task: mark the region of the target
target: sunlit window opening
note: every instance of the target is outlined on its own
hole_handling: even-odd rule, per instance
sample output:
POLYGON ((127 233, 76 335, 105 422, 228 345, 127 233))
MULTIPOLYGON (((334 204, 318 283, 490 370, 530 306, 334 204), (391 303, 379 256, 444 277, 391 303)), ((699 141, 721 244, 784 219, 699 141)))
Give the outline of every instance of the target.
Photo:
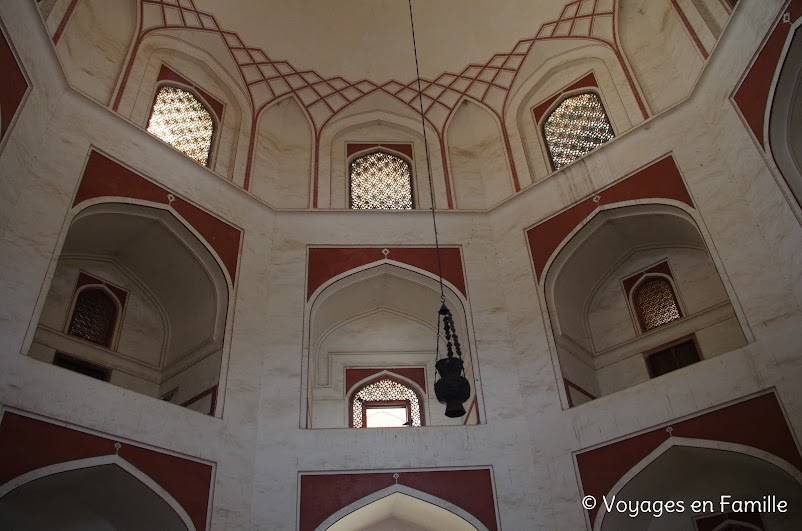
POLYGON ((159 90, 148 125, 147 131, 169 144, 197 162, 204 166, 208 164, 214 128, 214 123, 210 113, 194 95, 181 89, 169 86, 164 86, 159 90))
POLYGON ((355 159, 350 164, 350 203, 352 209, 413 209, 412 197, 411 171, 409 164, 401 158, 383 152, 375 152, 355 159))
POLYGON ((406 406, 398 406, 394 407, 366 407, 365 427, 373 428, 374 427, 403 427, 408 421, 408 415, 406 406))
POLYGON ((584 93, 566 99, 550 114, 545 123, 544 128, 546 142, 552 161, 553 168, 556 170, 584 156, 601 145, 614 138, 613 131, 598 94, 590 93, 584 93))
POLYGON ((384 379, 366 386, 357 392, 352 400, 353 427, 357 428, 368 427, 400 427, 409 421, 411 415, 412 426, 421 426, 420 402, 416 394, 412 389, 390 379, 384 379), (397 402, 407 402, 408 404, 397 404, 397 402))
POLYGON ((670 283, 664 278, 655 278, 646 281, 638 287, 635 297, 635 303, 644 331, 653 329, 678 319, 681 317, 677 301, 670 283))

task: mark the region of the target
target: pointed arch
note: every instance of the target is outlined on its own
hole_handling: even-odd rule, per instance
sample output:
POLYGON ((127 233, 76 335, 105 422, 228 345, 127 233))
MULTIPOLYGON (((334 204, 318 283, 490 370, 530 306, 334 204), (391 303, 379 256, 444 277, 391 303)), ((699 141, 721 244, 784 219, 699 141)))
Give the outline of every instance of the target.
POLYGON ((110 465, 118 467, 135 478, 145 487, 151 491, 168 505, 186 527, 187 531, 195 531, 196 527, 186 510, 176 499, 152 478, 121 457, 115 454, 69 461, 46 466, 31 471, 12 479, 0 486, 0 500, 15 490, 34 481, 69 472, 110 465))
POLYGON ((398 484, 396 484, 375 492, 344 507, 330 516, 314 529, 317 531, 325 531, 329 529, 342 519, 370 505, 395 494, 401 494, 422 502, 436 506, 450 513, 461 520, 466 524, 465 531, 472 529, 476 531, 488 531, 487 527, 477 518, 467 511, 452 503, 422 491, 398 484))
MULTIPOLYGON (((741 444, 717 440, 690 438, 671 436, 625 473, 619 479, 605 495, 609 499, 620 494, 625 487, 670 450, 674 448, 685 448, 711 450, 734 453, 756 459, 777 469, 791 478, 802 490, 802 472, 787 461, 764 450, 741 444)), ((599 503, 592 526, 593 531, 602 531, 605 518, 608 512, 604 503, 599 503)))
POLYGON ((371 402, 378 402, 385 405, 388 401, 406 403, 407 419, 413 422, 412 426, 426 426, 425 394, 418 385, 403 376, 388 370, 384 370, 380 373, 368 377, 357 383, 350 389, 346 389, 349 414, 349 426, 353 428, 362 428, 367 427, 365 413, 371 402), (373 400, 360 400, 361 406, 357 401, 362 393, 366 391, 371 394, 385 395, 373 400), (389 386, 381 382, 391 382, 389 386))
POLYGON ((485 105, 467 97, 462 97, 449 117, 445 130, 445 135, 449 164, 451 171, 456 207, 466 209, 489 209, 514 194, 516 187, 512 171, 513 167, 506 148, 507 142, 504 129, 497 115, 485 105))
POLYGON ((306 109, 294 95, 290 94, 262 108, 255 118, 253 153, 249 161, 250 165, 249 191, 275 208, 309 208, 312 185, 312 154, 315 136, 314 126, 306 109))

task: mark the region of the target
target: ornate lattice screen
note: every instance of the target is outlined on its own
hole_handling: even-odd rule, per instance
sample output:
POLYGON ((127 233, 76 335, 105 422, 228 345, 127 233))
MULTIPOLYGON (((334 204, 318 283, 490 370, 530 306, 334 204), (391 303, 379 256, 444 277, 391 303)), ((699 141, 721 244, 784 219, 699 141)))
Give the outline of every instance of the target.
POLYGON ((117 308, 110 295, 100 289, 86 289, 79 294, 76 300, 68 332, 69 334, 103 346, 110 346, 117 316, 117 308))
POLYGON ((410 402, 410 414, 413 426, 421 426, 421 421, 420 404, 417 395, 412 389, 390 379, 384 379, 366 386, 357 392, 352 399, 353 427, 360 428, 364 427, 363 410, 363 404, 388 402, 401 400, 410 402))
POLYGON ((210 113, 194 95, 181 89, 169 86, 164 86, 159 90, 147 128, 148 132, 159 138, 177 149, 203 166, 208 163, 214 128, 214 123, 210 113))
POLYGON ((375 152, 355 159, 350 164, 350 203, 352 209, 413 209, 412 197, 411 173, 409 164, 401 158, 383 152, 375 152))
POLYGON ((583 93, 566 99, 550 114, 545 123, 544 128, 546 142, 552 161, 555 170, 580 158, 615 137, 613 131, 598 95, 591 93, 583 93))
POLYGON ((635 303, 643 328, 647 331, 678 319, 681 317, 677 301, 672 288, 668 280, 661 278, 648 279, 639 286, 635 296, 635 303))

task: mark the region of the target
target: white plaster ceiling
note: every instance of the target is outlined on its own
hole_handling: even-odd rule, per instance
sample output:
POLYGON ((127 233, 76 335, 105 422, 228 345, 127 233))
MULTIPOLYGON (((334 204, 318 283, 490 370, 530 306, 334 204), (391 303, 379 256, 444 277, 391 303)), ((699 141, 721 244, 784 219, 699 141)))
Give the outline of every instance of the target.
MULTIPOLYGON (((224 30, 236 32, 248 46, 262 48, 272 60, 288 60, 298 69, 311 69, 324 76, 341 75, 350 80, 368 79, 378 83, 394 79, 405 82, 415 78, 408 0, 297 0, 290 2, 279 0, 193 0, 199 10, 213 13, 224 30)), ((495 0, 412 0, 422 77, 431 78, 445 71, 458 72, 471 63, 485 63, 496 53, 510 52, 519 40, 535 36, 542 23, 558 18, 563 8, 570 0, 495 0)))

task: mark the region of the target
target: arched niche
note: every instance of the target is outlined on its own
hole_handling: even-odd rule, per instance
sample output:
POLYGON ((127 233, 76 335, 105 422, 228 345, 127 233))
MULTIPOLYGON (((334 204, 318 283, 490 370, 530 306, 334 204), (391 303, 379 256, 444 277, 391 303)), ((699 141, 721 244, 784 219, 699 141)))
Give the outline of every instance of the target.
POLYGON ((278 208, 310 208, 311 172, 314 134, 306 115, 294 97, 287 97, 267 108, 259 117, 251 173, 251 192, 272 206, 278 208))
POLYGON ((243 175, 246 167, 250 129, 250 105, 248 95, 232 75, 229 68, 222 65, 207 52, 171 35, 151 34, 144 38, 135 55, 130 59, 133 63, 129 75, 117 90, 122 91, 118 112, 146 130, 158 89, 165 83, 176 85, 185 90, 189 90, 204 99, 203 95, 208 95, 222 105, 222 113, 213 112, 216 128, 211 151, 210 169, 231 181, 235 175, 243 175), (172 78, 160 79, 165 68, 186 81, 178 82, 172 78))
POLYGON ((746 345, 746 338, 726 288, 707 249, 704 239, 691 215, 675 205, 645 205, 614 206, 597 211, 567 238, 547 266, 543 282, 547 307, 555 342, 557 357, 570 405, 575 405, 648 381, 652 372, 648 359, 681 341, 694 341, 701 361, 746 345), (649 330, 642 329, 631 298, 638 285, 638 279, 656 275, 655 270, 669 276, 681 308, 681 317, 649 330))
POLYGON ((609 501, 614 495, 616 500, 649 500, 682 502, 685 511, 664 512, 657 518, 652 511, 645 511, 631 518, 629 512, 607 511, 602 502, 594 526, 594 531, 646 531, 711 529, 702 524, 711 516, 730 513, 733 518, 738 516, 730 505, 721 507, 722 496, 731 496, 727 501, 746 500, 762 501, 767 494, 787 502, 789 511, 748 511, 742 520, 761 527, 748 527, 767 530, 797 529, 802 523, 802 476, 787 463, 773 456, 750 447, 715 441, 700 441, 671 438, 631 470, 606 496, 609 501), (700 512, 694 512, 690 506, 694 501, 711 502, 705 506, 700 506, 700 512))
MULTIPOLYGON (((546 113, 537 120, 533 110, 543 104, 571 93, 587 89, 595 90, 599 95, 615 132, 617 136, 643 121, 637 101, 629 87, 626 76, 621 64, 610 49, 598 45, 586 45, 539 62, 539 68, 513 86, 505 118, 510 125, 515 123, 515 127, 507 127, 517 168, 528 167, 534 181, 538 181, 553 173, 543 135, 542 128, 546 113), (598 86, 566 90, 592 73, 598 86)), ((539 47, 545 43, 536 43, 539 47)))
POLYGON ((784 59, 779 65, 775 74, 774 91, 767 110, 767 140, 770 151, 797 205, 802 206, 802 40, 800 28, 801 23, 797 22, 788 37, 784 59))
MULTIPOLYGON (((318 206, 322 208, 348 208, 348 143, 366 144, 410 144, 413 152, 413 191, 416 209, 428 209, 431 205, 425 144, 420 118, 378 109, 395 108, 402 105, 384 93, 369 95, 356 103, 354 109, 350 108, 324 128, 320 135, 319 147, 318 194, 318 206), (376 106, 361 112, 354 112, 372 102, 376 106)), ((438 208, 448 208, 440 146, 437 132, 427 124, 426 137, 428 143, 436 203, 438 208)))
POLYGON ((395 530, 438 531, 447 529, 451 531, 486 531, 486 527, 474 517, 459 507, 417 490, 400 486, 385 489, 353 504, 329 518, 317 527, 316 531, 375 531, 391 529, 395 530))
POLYGON ((704 66, 705 61, 683 24, 670 0, 651 0, 645 3, 639 0, 617 0, 618 25, 617 31, 623 51, 642 89, 647 103, 656 115, 689 96, 704 66))
POLYGON ((194 531, 195 527, 184 509, 165 491, 146 475, 120 458, 111 456, 107 458, 95 458, 58 465, 49 470, 40 469, 0 487, 0 520, 9 528, 21 531, 32 531, 44 529, 156 529, 168 531, 194 531))
MULTIPOLYGON (((425 376, 425 388, 419 388, 423 394, 426 425, 457 425, 478 423, 478 406, 475 402, 480 384, 473 340, 469 331, 467 301, 449 284, 444 287, 446 303, 452 312, 461 343, 466 377, 471 384, 471 396, 465 405, 468 414, 461 418, 451 419, 445 416, 445 407, 436 401, 434 388, 437 312, 441 305, 439 288, 436 279, 420 270, 389 260, 383 260, 338 276, 316 290, 309 302, 305 351, 307 357, 305 381, 306 387, 307 428, 344 428, 349 426, 349 399, 353 386, 346 386, 346 372, 350 369, 371 368, 389 371, 414 368, 423 369, 425 376)), ((445 344, 441 337, 440 356, 445 356, 445 344)))
POLYGON ((139 2, 132 0, 79 0, 70 14, 68 10, 63 12, 59 9, 61 16, 69 15, 69 20, 56 46, 56 50, 69 82, 73 87, 105 106, 111 101, 118 78, 122 71, 131 46, 138 29, 139 2))
POLYGON ((447 127, 446 139, 453 186, 455 193, 455 206, 459 209, 489 209, 512 195, 514 191, 509 165, 499 123, 487 109, 468 99, 463 99, 458 105, 447 127))
POLYGON ((64 354, 86 366, 108 371, 110 383, 158 398, 170 393, 170 401, 212 414, 222 364, 224 335, 229 306, 230 282, 218 259, 188 226, 168 210, 141 205, 114 203, 100 203, 81 210, 72 220, 62 248, 29 352, 30 356, 45 362, 59 364, 64 354), (69 319, 77 293, 87 284, 101 284, 122 301, 116 341, 110 346, 98 345, 68 334, 69 319), (198 404, 191 400, 205 392, 210 395, 198 404))

